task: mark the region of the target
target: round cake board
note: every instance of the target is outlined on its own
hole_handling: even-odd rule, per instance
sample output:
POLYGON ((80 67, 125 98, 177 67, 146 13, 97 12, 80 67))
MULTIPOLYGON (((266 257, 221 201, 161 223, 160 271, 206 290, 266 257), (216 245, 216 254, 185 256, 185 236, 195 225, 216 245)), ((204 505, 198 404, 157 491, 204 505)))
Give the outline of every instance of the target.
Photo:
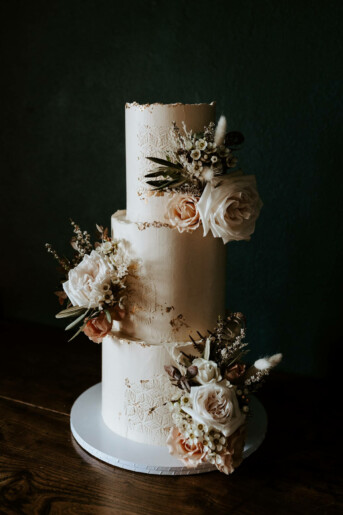
MULTIPOLYGON (((187 468, 177 459, 169 454, 167 447, 149 445, 135 442, 120 436, 111 431, 104 423, 101 412, 101 383, 98 383, 81 394, 73 404, 70 421, 72 434, 79 445, 89 453, 102 461, 121 468, 137 472, 160 475, 184 475, 197 474, 217 470, 212 464, 205 463, 195 468, 187 468)), ((242 458, 246 458, 260 446, 265 436, 267 425, 267 417, 264 407, 256 397, 251 396, 251 415, 248 420, 247 437, 242 458)))

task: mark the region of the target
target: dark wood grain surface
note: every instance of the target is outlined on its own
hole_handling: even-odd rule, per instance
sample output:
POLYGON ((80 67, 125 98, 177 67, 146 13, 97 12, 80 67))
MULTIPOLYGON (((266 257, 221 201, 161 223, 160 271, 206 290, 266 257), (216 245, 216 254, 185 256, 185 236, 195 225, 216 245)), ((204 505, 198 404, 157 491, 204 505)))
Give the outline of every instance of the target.
POLYGON ((216 472, 195 476, 182 477, 154 476, 131 472, 107 465, 89 455, 74 441, 69 428, 69 412, 74 401, 80 393, 100 380, 101 367, 100 363, 101 347, 81 337, 75 342, 67 343, 65 333, 54 329, 15 323, 1 323, 0 387, 0 514, 184 514, 240 514, 244 515, 289 514, 336 514, 343 512, 341 463, 339 459, 339 441, 343 437, 339 402, 335 397, 336 386, 331 382, 274 374, 259 396, 268 411, 269 423, 267 438, 259 450, 250 457, 229 477, 216 472))

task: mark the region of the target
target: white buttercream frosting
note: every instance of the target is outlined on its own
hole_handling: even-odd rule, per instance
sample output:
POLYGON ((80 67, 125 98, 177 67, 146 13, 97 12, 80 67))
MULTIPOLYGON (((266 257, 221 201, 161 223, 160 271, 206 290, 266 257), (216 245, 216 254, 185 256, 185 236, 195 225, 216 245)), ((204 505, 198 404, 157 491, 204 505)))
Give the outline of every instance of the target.
MULTIPOLYGON (((107 426, 113 431, 120 435, 135 441, 155 445, 166 445, 166 439, 170 428, 173 424, 171 414, 167 402, 176 397, 182 392, 172 385, 168 375, 163 366, 176 364, 172 357, 172 349, 177 346, 180 350, 180 344, 158 345, 150 345, 141 341, 128 339, 119 334, 114 333, 105 337, 102 344, 102 416, 107 426)), ((186 351, 191 344, 182 344, 186 351)))
MULTIPOLYGON (((201 227, 189 232, 183 232, 171 227, 165 217, 166 209, 171 193, 152 195, 147 192, 144 175, 152 168, 147 156, 165 158, 171 146, 170 129, 174 120, 182 132, 182 121, 188 129, 199 132, 215 118, 215 104, 150 104, 140 105, 135 102, 126 105, 126 151, 127 211, 119 211, 111 217, 112 236, 121 242, 122 248, 137 265, 135 272, 127 280, 127 316, 120 322, 114 322, 114 332, 104 338, 102 354, 102 416, 107 426, 116 433, 132 440, 153 445, 165 445, 169 429, 173 424, 167 402, 178 397, 180 391, 173 385, 164 369, 164 365, 177 365, 181 350, 197 354, 189 342, 189 333, 196 338, 198 331, 205 334, 214 327, 219 314, 225 314, 225 248, 221 241, 211 235, 204 237, 201 227)), ((205 383, 218 375, 212 368, 200 367, 199 381, 205 383)))
POLYGON ((125 211, 118 211, 112 218, 112 234, 115 239, 121 240, 131 259, 138 263, 134 276, 129 277, 127 283, 127 315, 121 322, 115 323, 118 330, 130 337, 142 339, 150 343, 158 344, 163 342, 188 341, 190 333, 196 338, 198 331, 205 334, 214 327, 219 314, 225 314, 225 248, 221 241, 210 236, 204 237, 201 230, 180 233, 176 230, 168 227, 151 225, 142 225, 126 220, 125 211))

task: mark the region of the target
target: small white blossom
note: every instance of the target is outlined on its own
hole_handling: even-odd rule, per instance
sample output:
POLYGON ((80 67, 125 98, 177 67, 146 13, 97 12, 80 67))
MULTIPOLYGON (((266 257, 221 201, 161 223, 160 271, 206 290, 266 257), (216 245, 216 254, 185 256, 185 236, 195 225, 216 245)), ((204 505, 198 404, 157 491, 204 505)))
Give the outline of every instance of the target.
POLYGON ((107 254, 111 252, 113 248, 112 243, 113 242, 107 241, 106 241, 100 245, 97 249, 97 251, 103 253, 103 254, 107 254))
POLYGON ((189 163, 188 164, 188 170, 190 174, 197 176, 195 177, 199 177, 203 166, 203 164, 200 160, 189 163))
POLYGON ((181 397, 181 403, 182 405, 186 405, 189 406, 190 404, 190 398, 187 396, 185 395, 181 397))
POLYGON ((122 263, 117 266, 117 273, 119 278, 122 278, 127 275, 127 271, 128 272, 126 264, 122 263))
POLYGON ((207 141, 203 139, 200 139, 196 141, 196 147, 201 150, 204 150, 205 149, 207 145, 207 141))
POLYGON ((188 151, 192 149, 193 147, 192 141, 187 139, 184 142, 184 148, 188 151))
POLYGON ((192 149, 191 156, 193 160, 199 160, 201 156, 201 154, 200 150, 196 149, 194 149, 193 151, 192 149))

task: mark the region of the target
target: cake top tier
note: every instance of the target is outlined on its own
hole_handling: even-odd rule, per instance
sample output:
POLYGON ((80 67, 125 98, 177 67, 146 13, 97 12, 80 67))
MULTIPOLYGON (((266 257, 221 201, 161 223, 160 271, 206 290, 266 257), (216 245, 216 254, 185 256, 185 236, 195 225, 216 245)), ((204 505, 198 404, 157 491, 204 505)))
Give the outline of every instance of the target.
POLYGON ((173 141, 171 135, 171 129, 174 121, 182 133, 184 127, 195 132, 201 132, 210 122, 215 120, 215 102, 209 103, 189 104, 175 103, 167 104, 155 103, 142 105, 135 102, 125 104, 126 136, 126 172, 127 194, 127 216, 129 220, 140 222, 164 222, 165 204, 169 198, 167 194, 151 195, 144 179, 144 175, 152 169, 152 163, 146 158, 150 156, 165 159, 168 152, 172 151, 173 141))

